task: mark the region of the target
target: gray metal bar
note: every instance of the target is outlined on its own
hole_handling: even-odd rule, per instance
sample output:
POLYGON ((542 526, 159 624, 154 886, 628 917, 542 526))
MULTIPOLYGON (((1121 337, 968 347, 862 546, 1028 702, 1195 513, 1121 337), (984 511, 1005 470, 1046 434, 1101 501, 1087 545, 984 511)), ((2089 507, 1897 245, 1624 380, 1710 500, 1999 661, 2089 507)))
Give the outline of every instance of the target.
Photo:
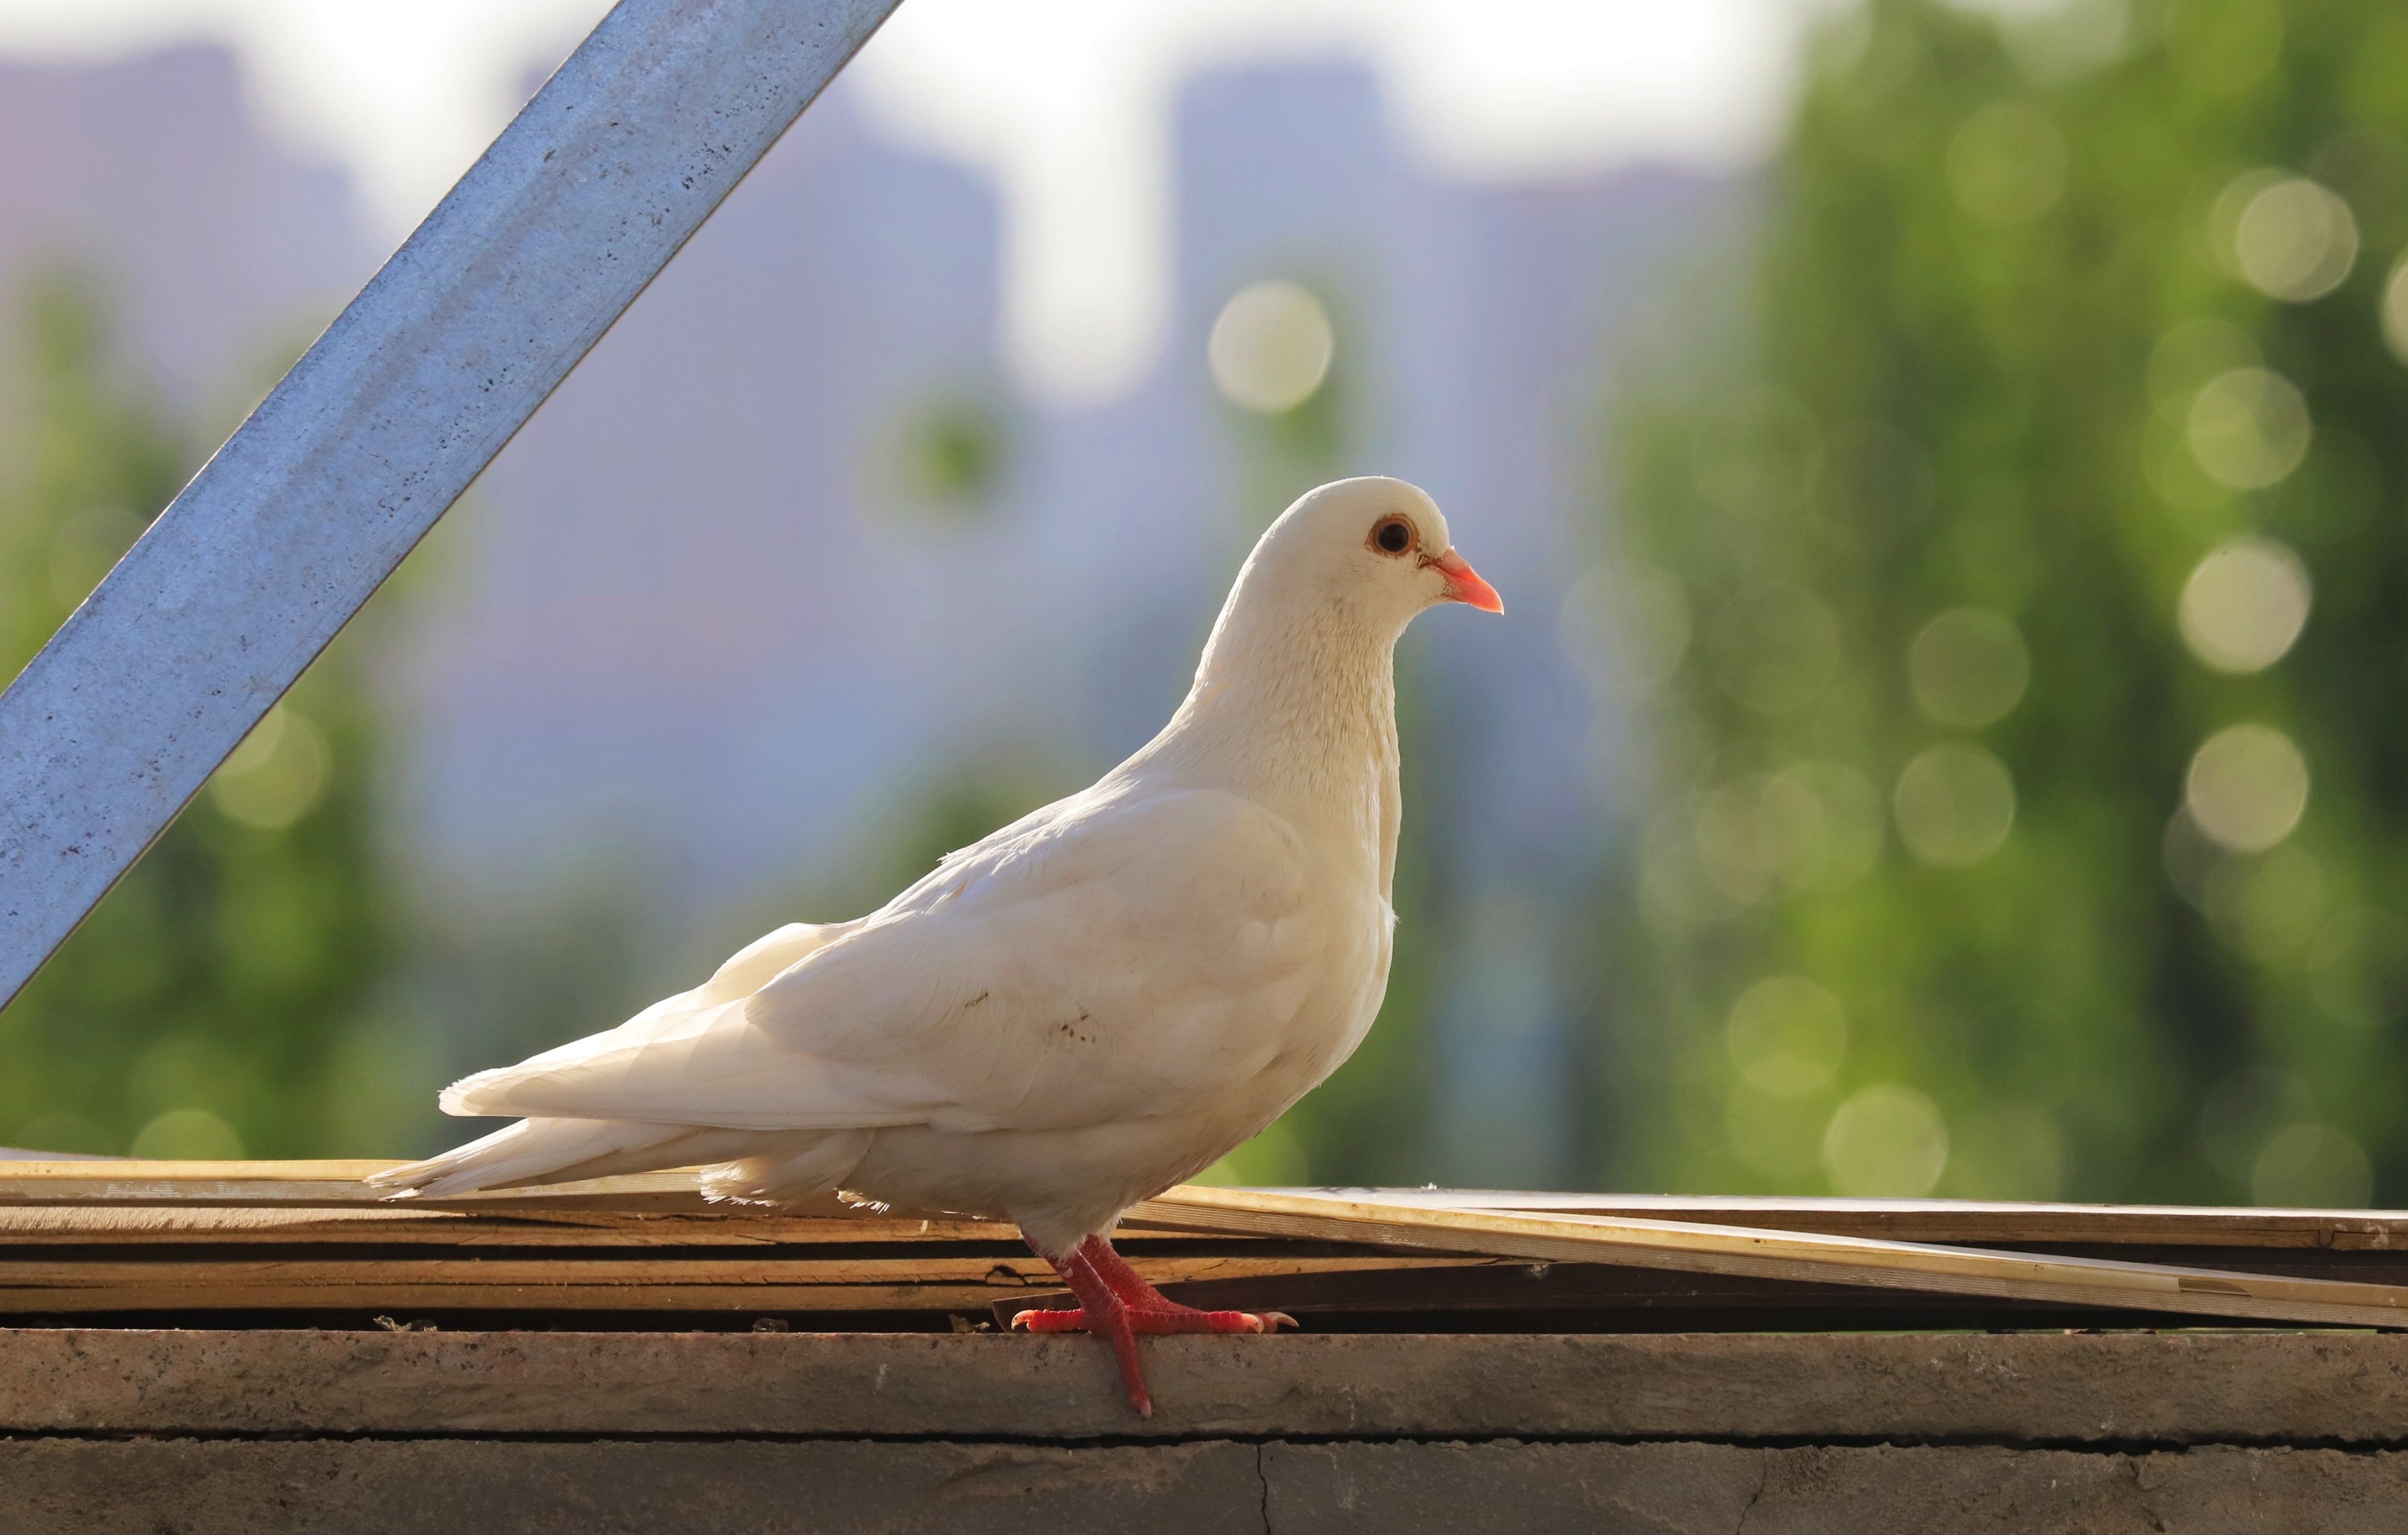
POLYGON ((0 1004, 14 995, 761 156, 894 9, 900 0, 623 0, 0 697, 0 1004))

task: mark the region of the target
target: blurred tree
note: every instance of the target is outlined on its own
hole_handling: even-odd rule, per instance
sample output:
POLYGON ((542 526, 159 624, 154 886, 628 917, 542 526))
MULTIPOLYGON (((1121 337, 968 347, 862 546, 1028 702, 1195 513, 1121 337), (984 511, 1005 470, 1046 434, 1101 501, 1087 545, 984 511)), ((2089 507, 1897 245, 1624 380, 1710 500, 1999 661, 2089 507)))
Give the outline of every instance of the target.
MULTIPOLYGON (((0 1142, 39 1149, 167 1155, 300 1155, 354 1149, 398 1092, 423 1093, 427 1085, 391 1069, 406 1032, 378 1023, 379 983, 394 954, 395 925, 372 815, 379 727, 360 683, 355 639, 347 637, 316 664, 0 1018, 0 1142)), ((19 670, 173 495, 188 469, 181 448, 161 416, 113 378, 100 302, 77 280, 52 274, 28 288, 6 432, 11 447, 0 477, 0 674, 19 670)))
POLYGON ((946 525, 996 512, 1008 486, 1012 467, 1015 434, 1010 409, 1000 389, 991 384, 964 384, 909 400, 872 446, 870 498, 946 525))
POLYGON ((1612 921, 1629 934, 1618 1081, 1671 1083, 1669 1098, 1627 1103, 1608 1165, 1662 1184, 1858 1193, 2354 1202, 2408 1185, 2408 806, 2407 287, 2394 260, 2408 238, 2408 12, 2377 3, 2285 7, 2270 0, 2075 3, 2005 22, 1926 0, 1875 0, 1825 36, 1786 154, 1770 181, 1746 291, 1717 294, 1648 396, 1627 409, 1619 579, 1592 603, 1647 740, 1653 800, 1612 921))

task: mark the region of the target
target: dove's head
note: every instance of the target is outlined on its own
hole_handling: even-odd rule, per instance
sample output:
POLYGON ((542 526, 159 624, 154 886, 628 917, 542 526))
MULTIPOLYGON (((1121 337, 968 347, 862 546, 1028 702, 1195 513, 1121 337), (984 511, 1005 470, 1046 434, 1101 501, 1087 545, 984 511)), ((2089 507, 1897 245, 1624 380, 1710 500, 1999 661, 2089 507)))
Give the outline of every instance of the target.
POLYGON ((1428 495, 1402 480, 1364 476, 1326 484, 1298 498, 1264 534, 1240 578, 1240 590, 1282 605, 1333 606, 1357 613, 1376 629, 1400 630, 1417 613, 1442 602, 1459 601, 1489 612, 1503 612, 1501 597, 1455 550, 1444 516, 1428 495))
MULTIPOLYGON (((1354 791, 1382 782, 1380 764, 1395 765, 1393 646, 1415 615, 1444 602, 1462 602, 1493 613, 1504 610, 1499 595, 1454 549, 1446 519, 1426 493, 1399 480, 1369 476, 1323 485, 1299 498, 1266 530, 1242 567, 1204 649, 1192 690, 1168 726, 1126 766, 1132 773, 1163 769, 1289 805, 1296 796, 1342 819, 1371 804, 1394 811, 1394 796, 1365 799, 1354 791), (1339 810, 1312 797, 1340 784, 1339 810), (1363 782, 1338 767, 1352 759, 1372 777, 1363 782)), ((1393 851, 1394 820, 1365 832, 1393 851)))

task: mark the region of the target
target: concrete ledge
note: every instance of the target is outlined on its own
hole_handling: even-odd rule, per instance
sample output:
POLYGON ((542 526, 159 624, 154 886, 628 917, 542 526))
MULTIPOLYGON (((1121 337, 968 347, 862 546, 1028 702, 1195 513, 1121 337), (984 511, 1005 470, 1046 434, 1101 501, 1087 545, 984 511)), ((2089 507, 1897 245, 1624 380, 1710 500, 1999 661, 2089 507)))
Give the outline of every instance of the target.
POLYGON ((2358 1333, 2181 1333, 2080 1335, 1305 1335, 1148 1340, 1144 1347, 1159 1412, 1143 1423, 1126 1412, 1104 1349, 1087 1338, 898 1334, 540 1333, 0 1329, 0 1432, 17 1435, 691 1437, 1050 1442, 1322 1439, 1687 1441, 1731 1443, 1928 1443, 2150 1448, 2200 1445, 2408 1448, 2408 1336, 2358 1333))
POLYGON ((465 1528, 602 1535, 624 1531, 1065 1533, 1075 1530, 1376 1532, 1408 1529, 1645 1531, 1655 1535, 1882 1535, 1948 1531, 2224 1532, 2396 1530, 2408 1501, 2408 1455, 2217 1447, 2139 1455, 1965 1447, 1757 1448, 1689 1442, 1637 1444, 1243 1444, 1224 1441, 1086 1448, 877 1442, 0 1442, 0 1533, 47 1535, 64 1530, 172 1529, 179 1535, 275 1535, 340 1529, 354 1535, 456 1535, 465 1528))

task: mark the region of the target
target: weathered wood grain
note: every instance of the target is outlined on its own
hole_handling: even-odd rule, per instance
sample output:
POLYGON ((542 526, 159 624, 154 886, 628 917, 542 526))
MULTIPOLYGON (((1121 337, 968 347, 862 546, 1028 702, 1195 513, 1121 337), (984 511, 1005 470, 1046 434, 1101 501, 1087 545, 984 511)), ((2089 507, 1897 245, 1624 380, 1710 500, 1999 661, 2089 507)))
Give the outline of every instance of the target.
POLYGON ((1425 1251, 1471 1252, 1547 1261, 1598 1262, 1768 1279, 1840 1283, 1881 1288, 2336 1326, 2399 1326, 2408 1321, 2408 1286, 2156 1265, 2097 1257, 2075 1258, 1813 1233, 1594 1215, 1418 1207, 1290 1192, 1181 1187, 1147 1201, 1132 1212, 1152 1226, 1271 1236, 1362 1241, 1425 1251))
MULTIPOLYGON (((0 1313, 66 1315, 86 1313, 250 1311, 810 1312, 984 1312, 998 1295, 1054 1290, 1060 1282, 1044 1262, 1028 1254, 816 1257, 784 1252, 728 1258, 642 1255, 607 1259, 558 1256, 399 1257, 371 1253, 349 1259, 315 1255, 268 1258, 165 1255, 147 1261, 0 1257, 0 1313)), ((1132 1265, 1156 1285, 1265 1280, 1320 1274, 1387 1274, 1436 1267, 1476 1267, 1497 1260, 1457 1256, 1337 1256, 1235 1253, 1199 1255, 1131 1255, 1132 1265)))
MULTIPOLYGON (((1464 1190, 1327 1189, 1288 1191, 1406 1206, 1690 1222, 1925 1242, 2018 1246, 2109 1244, 2408 1251, 2408 1212, 1613 1194, 1578 1194, 1464 1190)), ((707 1204, 695 1190, 691 1172, 664 1172, 466 1196, 441 1201, 388 1202, 358 1180, 394 1164, 387 1160, 221 1163, 123 1161, 0 1162, 0 1220, 17 1208, 337 1209, 398 1215, 579 1212, 606 1223, 620 1217, 672 1213, 729 1224, 810 1218, 905 1227, 928 1219, 944 1227, 988 1227, 918 1212, 886 1214, 830 1198, 779 1212, 707 1204)), ((1133 1230, 1149 1225, 1142 1210, 1125 1223, 1133 1230)))

